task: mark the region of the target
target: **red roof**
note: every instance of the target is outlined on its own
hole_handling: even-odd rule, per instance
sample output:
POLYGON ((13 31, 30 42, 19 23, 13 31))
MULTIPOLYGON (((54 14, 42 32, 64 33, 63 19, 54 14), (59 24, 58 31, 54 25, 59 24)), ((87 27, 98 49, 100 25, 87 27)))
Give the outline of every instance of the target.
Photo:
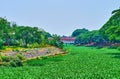
MULTIPOLYGON (((74 37, 61 37, 60 40, 63 41, 75 41, 76 38, 74 37)), ((51 36, 49 39, 48 37, 48 40, 52 40, 51 36)))
POLYGON ((61 41, 75 41, 76 38, 74 37, 63 37, 62 36, 61 41))

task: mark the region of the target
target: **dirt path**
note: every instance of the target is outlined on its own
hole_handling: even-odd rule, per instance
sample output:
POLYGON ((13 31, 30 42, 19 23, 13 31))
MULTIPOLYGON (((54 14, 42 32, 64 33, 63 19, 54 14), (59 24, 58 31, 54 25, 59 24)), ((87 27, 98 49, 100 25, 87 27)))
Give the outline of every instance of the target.
POLYGON ((45 48, 38 48, 30 49, 25 51, 21 50, 17 51, 10 51, 5 53, 6 56, 16 56, 18 54, 22 54, 25 58, 26 59, 30 59, 35 58, 41 56, 47 56, 60 54, 64 54, 65 52, 58 48, 54 47, 47 47, 45 48))

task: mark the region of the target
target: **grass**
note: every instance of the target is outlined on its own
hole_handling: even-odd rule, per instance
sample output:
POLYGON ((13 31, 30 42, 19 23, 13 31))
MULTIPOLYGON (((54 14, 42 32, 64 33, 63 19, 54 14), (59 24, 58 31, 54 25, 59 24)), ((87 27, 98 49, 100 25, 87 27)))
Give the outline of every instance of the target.
POLYGON ((25 62, 26 65, 22 67, 7 67, 1 66, 0 69, 0 79, 120 79, 120 51, 119 51, 116 49, 109 49, 105 48, 99 49, 92 47, 81 47, 69 46, 65 46, 64 49, 69 53, 65 55, 61 55, 48 57, 44 57, 31 60, 25 62))
POLYGON ((4 52, 5 53, 11 51, 15 51, 19 52, 20 50, 24 50, 24 51, 28 49, 31 49, 29 48, 20 47, 12 46, 3 46, 3 49, 0 49, 0 52, 4 52))

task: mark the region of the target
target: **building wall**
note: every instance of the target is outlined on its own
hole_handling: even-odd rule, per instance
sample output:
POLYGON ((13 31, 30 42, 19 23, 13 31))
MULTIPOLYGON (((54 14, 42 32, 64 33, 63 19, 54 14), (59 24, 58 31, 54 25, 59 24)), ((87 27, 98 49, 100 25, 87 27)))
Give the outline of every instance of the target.
POLYGON ((74 44, 74 41, 61 41, 65 44, 74 44))

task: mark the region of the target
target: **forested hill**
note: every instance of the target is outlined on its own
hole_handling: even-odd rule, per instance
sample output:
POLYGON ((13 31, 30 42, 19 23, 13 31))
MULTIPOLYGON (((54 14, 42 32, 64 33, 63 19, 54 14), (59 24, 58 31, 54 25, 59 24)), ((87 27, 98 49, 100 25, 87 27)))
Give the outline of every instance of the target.
POLYGON ((100 30, 100 31, 105 38, 113 42, 120 42, 120 34, 119 36, 120 32, 120 9, 116 9, 118 10, 114 10, 112 13, 112 16, 103 26, 100 30))
POLYGON ((120 24, 120 9, 118 10, 114 10, 112 13, 112 17, 105 23, 101 29, 101 30, 105 30, 111 26, 116 26, 120 24))

